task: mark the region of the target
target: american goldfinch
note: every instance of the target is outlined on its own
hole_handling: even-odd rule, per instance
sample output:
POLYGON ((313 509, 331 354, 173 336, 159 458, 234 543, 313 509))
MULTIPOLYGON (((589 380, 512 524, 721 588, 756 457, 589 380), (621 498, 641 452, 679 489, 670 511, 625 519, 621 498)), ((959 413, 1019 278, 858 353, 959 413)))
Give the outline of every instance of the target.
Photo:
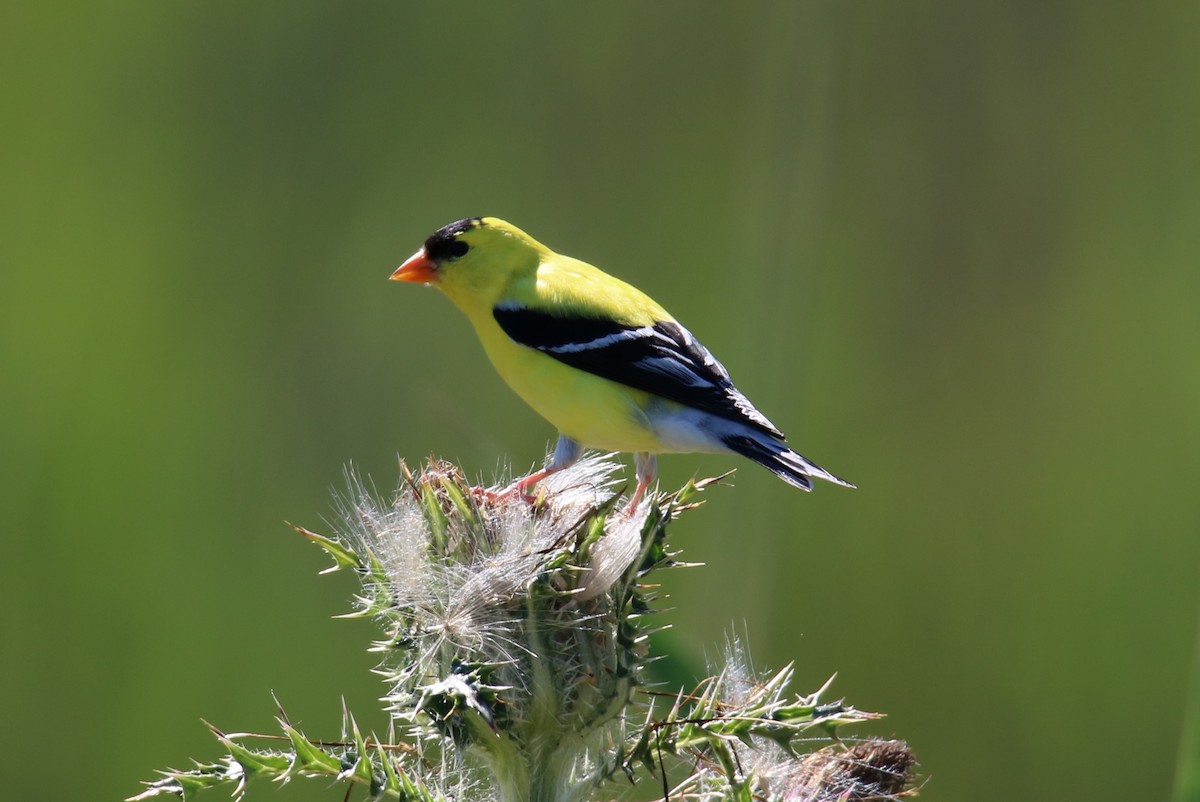
POLYGON ((492 363, 510 388, 560 431, 557 445, 545 468, 514 483, 523 493, 547 475, 575 463, 585 447, 634 453, 638 484, 629 506, 635 509, 657 473, 657 453, 732 452, 748 457, 792 485, 810 491, 813 477, 854 488, 789 448, 782 433, 734 386, 726 369, 660 305, 637 289, 581 261, 556 253, 506 221, 486 217, 461 219, 434 232, 414 255, 392 273, 391 280, 424 283, 439 288, 467 315, 492 363))

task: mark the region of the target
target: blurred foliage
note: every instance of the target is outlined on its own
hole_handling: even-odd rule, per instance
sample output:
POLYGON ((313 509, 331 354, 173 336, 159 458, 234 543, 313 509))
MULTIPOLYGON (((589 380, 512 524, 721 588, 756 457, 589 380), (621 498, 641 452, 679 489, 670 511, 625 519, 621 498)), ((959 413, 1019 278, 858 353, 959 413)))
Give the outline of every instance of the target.
POLYGON ((1183 730, 1180 740, 1174 788, 1173 802, 1200 802, 1200 638, 1197 638, 1197 649, 1192 668, 1187 696, 1183 730))
MULTIPOLYGON (((304 578, 322 563, 293 542, 283 520, 319 524, 345 462, 390 483, 397 459, 437 452, 491 477, 499 463, 535 464, 553 433, 494 378, 464 321, 434 292, 386 284, 387 273, 433 229, 465 214, 496 214, 645 288, 693 329, 803 452, 861 487, 799 494, 749 465, 704 516, 675 533, 687 556, 710 564, 667 583, 683 620, 675 634, 696 665, 731 624, 744 627, 766 665, 797 661, 797 684, 814 687, 836 669, 862 706, 886 710, 921 758, 928 800, 1008 800, 1016 777, 1024 799, 1163 799, 1171 788, 1200 606, 1197 473, 1200 166, 1200 5, 1180 3, 911 2, 503 4, 133 2, 5 5, 0 11, 0 266, 0 488, 7 552, 0 569, 5 754, 28 756, 2 770, 10 798, 69 798, 85 775, 96 798, 123 797, 148 766, 167 765, 211 746, 199 716, 260 730, 272 727, 271 688, 294 709, 326 710, 333 675, 356 710, 381 693, 354 626, 311 623, 342 611, 349 588, 304 578), (717 570, 752 580, 734 602, 704 592, 717 570), (88 744, 64 774, 39 747, 66 740, 88 744), (748 504, 774 513, 748 528, 737 511, 748 504)), ((666 457, 664 483, 732 467, 729 459, 666 457)), ((335 730, 340 711, 331 709, 306 730, 335 730)))

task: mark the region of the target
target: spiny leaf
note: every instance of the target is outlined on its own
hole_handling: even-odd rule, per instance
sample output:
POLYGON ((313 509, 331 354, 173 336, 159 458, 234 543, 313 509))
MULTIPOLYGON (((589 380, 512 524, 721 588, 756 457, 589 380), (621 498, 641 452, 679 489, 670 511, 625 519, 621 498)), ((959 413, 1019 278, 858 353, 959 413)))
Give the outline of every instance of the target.
POLYGON ((331 573, 346 567, 362 572, 365 567, 356 553, 350 548, 339 541, 325 536, 302 527, 289 523, 288 525, 295 531, 319 546, 334 559, 335 564, 320 573, 324 574, 331 573))
POLYGON ((292 757, 292 771, 307 774, 337 776, 343 771, 341 760, 327 753, 320 747, 310 741, 301 733, 284 720, 279 719, 280 726, 291 742, 294 750, 292 757))
POLYGON ((275 775, 279 772, 287 769, 291 762, 289 756, 281 753, 247 748, 231 738, 206 721, 205 723, 228 751, 232 759, 238 763, 247 779, 257 774, 275 775))
POLYGON ((179 797, 185 800, 191 800, 198 791, 224 783, 234 782, 238 784, 234 794, 239 796, 244 789, 244 779, 239 765, 232 758, 226 757, 221 763, 198 765, 195 769, 188 771, 167 770, 159 773, 164 775, 162 779, 145 783, 148 789, 139 794, 128 798, 125 802, 140 802, 154 797, 167 795, 179 797))

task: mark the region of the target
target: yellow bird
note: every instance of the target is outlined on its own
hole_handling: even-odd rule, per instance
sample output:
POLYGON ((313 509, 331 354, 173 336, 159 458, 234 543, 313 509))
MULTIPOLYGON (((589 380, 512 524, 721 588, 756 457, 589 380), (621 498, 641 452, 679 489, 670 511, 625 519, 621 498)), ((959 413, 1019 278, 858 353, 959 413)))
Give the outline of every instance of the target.
POLYGON ((514 226, 498 218, 465 218, 437 230, 389 278, 437 286, 467 315, 493 365, 509 386, 530 406, 559 430, 559 440, 545 468, 516 482, 514 488, 526 493, 539 480, 576 462, 585 447, 634 453, 638 484, 629 506, 634 510, 657 474, 657 453, 735 452, 765 467, 793 486, 810 491, 813 477, 848 487, 854 487, 789 448, 782 433, 734 386, 725 367, 660 305, 632 286, 584 262, 554 252, 514 226))

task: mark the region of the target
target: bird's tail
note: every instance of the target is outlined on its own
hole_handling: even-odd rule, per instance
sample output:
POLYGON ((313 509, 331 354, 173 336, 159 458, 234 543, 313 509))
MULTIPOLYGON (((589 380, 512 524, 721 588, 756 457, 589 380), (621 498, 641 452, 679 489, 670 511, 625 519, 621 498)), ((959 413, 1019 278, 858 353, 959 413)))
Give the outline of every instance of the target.
POLYGON ((786 482, 807 491, 812 489, 812 478, 816 477, 832 483, 851 488, 856 486, 838 477, 822 468, 791 449, 785 444, 772 438, 742 434, 733 434, 722 438, 726 446, 735 452, 750 459, 774 473, 786 482))

